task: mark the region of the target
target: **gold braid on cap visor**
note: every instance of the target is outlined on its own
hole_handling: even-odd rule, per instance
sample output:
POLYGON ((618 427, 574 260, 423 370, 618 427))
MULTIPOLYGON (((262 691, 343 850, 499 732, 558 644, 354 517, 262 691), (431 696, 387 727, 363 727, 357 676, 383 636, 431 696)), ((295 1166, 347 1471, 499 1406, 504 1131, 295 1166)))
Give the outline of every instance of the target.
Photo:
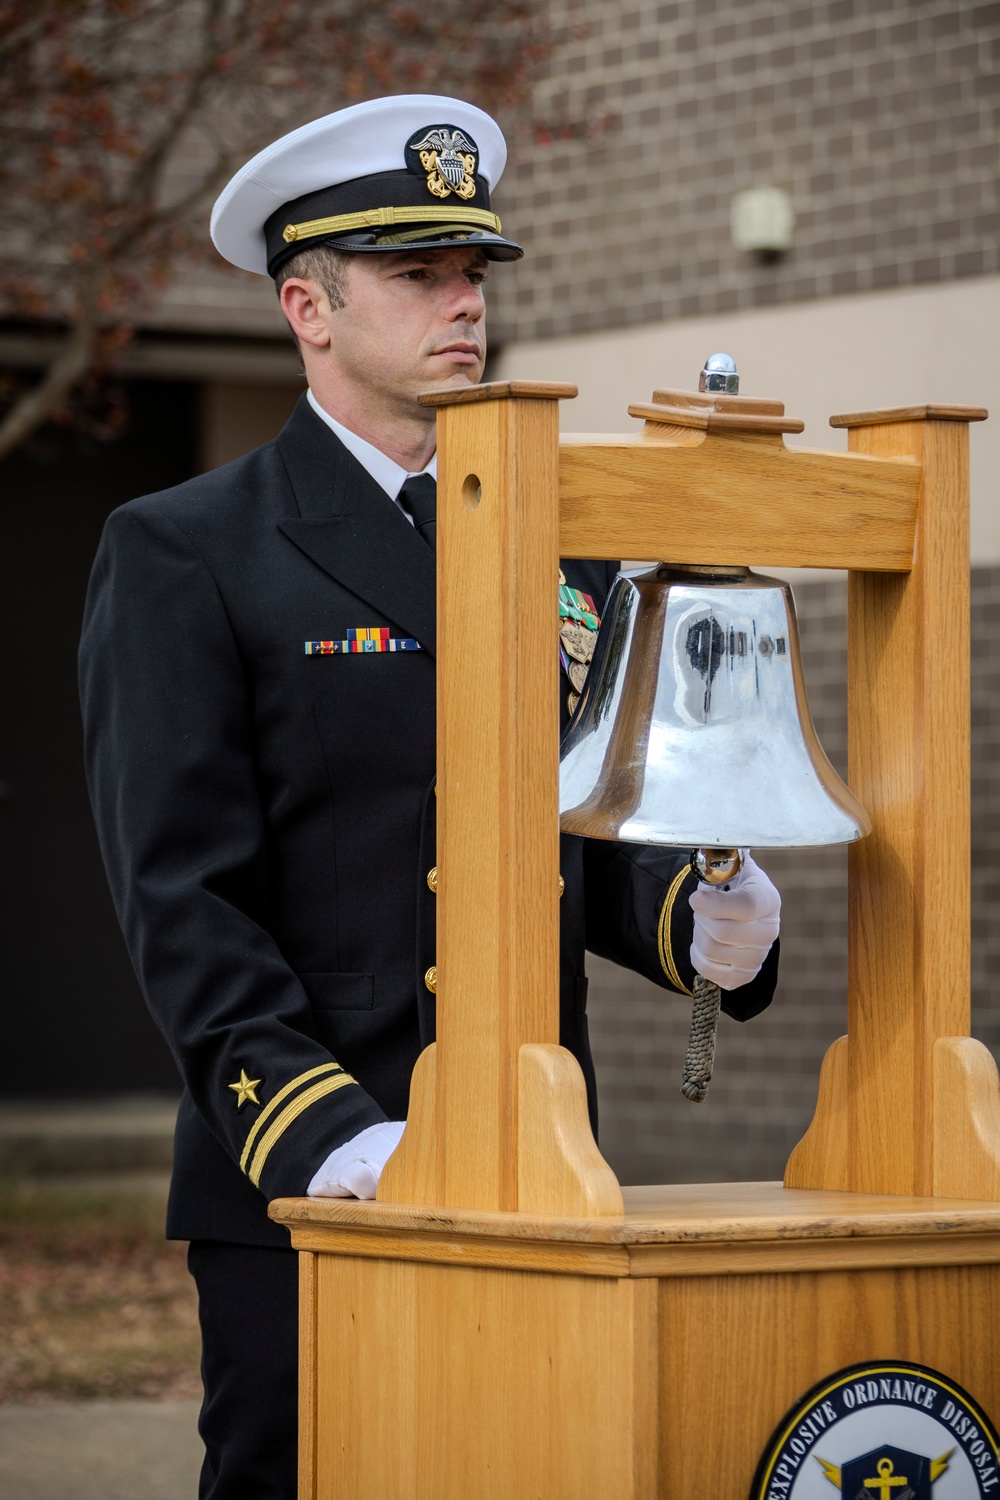
POLYGON ((388 207, 339 215, 286 226, 282 233, 286 244, 306 238, 402 224, 446 223, 449 228, 471 226, 499 234, 501 230, 501 219, 488 210, 462 207, 429 206, 423 207, 388 207))

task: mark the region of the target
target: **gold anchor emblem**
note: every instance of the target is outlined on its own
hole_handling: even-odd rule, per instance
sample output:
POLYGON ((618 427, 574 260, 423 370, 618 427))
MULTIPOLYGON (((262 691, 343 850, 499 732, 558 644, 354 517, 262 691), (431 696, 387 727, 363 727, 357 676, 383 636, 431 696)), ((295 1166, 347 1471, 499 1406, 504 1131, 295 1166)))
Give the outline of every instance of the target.
MULTIPOLYGON (((882 1459, 877 1466, 879 1475, 863 1482, 866 1489, 880 1488, 882 1493, 878 1500, 883 1499, 890 1489, 901 1484, 907 1484, 909 1480, 894 1476, 892 1460, 882 1459), (887 1464, 888 1468, 882 1469, 887 1464)), ((930 1461, 930 1478, 932 1485, 948 1468, 950 1459, 955 1450, 952 1448, 939 1457, 930 1461)), ((842 1488, 842 1472, 841 1468, 818 1456, 816 1460, 820 1465, 826 1478, 838 1489, 842 1488)), ((894 1498, 896 1500, 906 1500, 906 1494, 894 1498)), ((868 1499, 859 1491, 860 1500, 868 1499)))
POLYGON ((879 1500, 893 1500, 892 1488, 908 1485, 908 1480, 905 1476, 894 1476, 894 1465, 892 1459, 884 1458, 877 1462, 877 1476, 863 1480, 864 1489, 879 1489, 879 1500))

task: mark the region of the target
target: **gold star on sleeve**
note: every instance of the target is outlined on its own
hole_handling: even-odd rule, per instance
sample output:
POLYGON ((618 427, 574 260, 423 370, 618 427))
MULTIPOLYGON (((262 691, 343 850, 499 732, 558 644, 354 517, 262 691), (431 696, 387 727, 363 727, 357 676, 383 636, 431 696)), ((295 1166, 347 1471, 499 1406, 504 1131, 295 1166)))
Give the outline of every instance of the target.
POLYGON ((241 1073, 239 1081, 229 1084, 228 1088, 235 1092, 237 1096, 237 1108, 240 1109, 248 1100, 258 1106, 260 1102, 255 1091, 263 1079, 248 1079, 245 1069, 241 1068, 241 1073))

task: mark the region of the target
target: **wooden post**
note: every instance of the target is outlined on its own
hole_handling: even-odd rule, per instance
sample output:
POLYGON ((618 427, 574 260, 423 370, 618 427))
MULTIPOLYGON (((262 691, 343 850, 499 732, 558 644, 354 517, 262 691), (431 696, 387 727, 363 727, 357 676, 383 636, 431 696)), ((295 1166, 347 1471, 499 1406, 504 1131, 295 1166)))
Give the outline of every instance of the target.
POLYGON ((851 452, 881 457, 912 456, 921 464, 922 482, 912 569, 907 575, 856 571, 849 574, 849 780, 874 819, 874 832, 850 851, 848 1033, 827 1054, 815 1119, 788 1164, 786 1186, 1000 1198, 1000 1097, 990 1054, 970 1039, 969 887, 969 680, 968 423, 986 415, 977 409, 931 406, 836 417, 831 423, 848 428, 851 452))
POLYGON ((587 1119, 583 1073, 559 1042, 557 650, 553 614, 559 555, 558 399, 577 394, 573 386, 521 382, 430 394, 424 401, 439 407, 438 558, 438 861, 437 1045, 424 1054, 414 1075, 405 1140, 382 1176, 379 1199, 505 1210, 593 1213, 621 1212, 622 1200, 616 1180, 597 1152, 587 1119))

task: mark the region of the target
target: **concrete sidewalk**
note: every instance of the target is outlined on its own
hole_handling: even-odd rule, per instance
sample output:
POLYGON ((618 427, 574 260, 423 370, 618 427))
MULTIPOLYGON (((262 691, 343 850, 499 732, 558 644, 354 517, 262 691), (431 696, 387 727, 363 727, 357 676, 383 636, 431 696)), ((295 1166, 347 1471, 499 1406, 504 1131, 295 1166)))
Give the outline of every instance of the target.
POLYGON ((157 1172, 169 1172, 177 1101, 161 1097, 141 1096, 101 1100, 0 1102, 0 1176, 14 1179, 157 1172))
POLYGON ((0 1406, 0 1495, 5 1500, 124 1500, 196 1500, 203 1449, 197 1431, 198 1404, 194 1402, 106 1401, 38 1406, 0 1406))
MULTIPOLYGON (((197 1401, 106 1400, 38 1405, 0 1405, 0 1500, 195 1500, 203 1450, 197 1431, 197 1401)), ((33 1190, 76 1193, 150 1193, 165 1200, 171 1157, 176 1101, 168 1098, 136 1097, 101 1100, 0 1102, 0 1175, 33 1190)))

